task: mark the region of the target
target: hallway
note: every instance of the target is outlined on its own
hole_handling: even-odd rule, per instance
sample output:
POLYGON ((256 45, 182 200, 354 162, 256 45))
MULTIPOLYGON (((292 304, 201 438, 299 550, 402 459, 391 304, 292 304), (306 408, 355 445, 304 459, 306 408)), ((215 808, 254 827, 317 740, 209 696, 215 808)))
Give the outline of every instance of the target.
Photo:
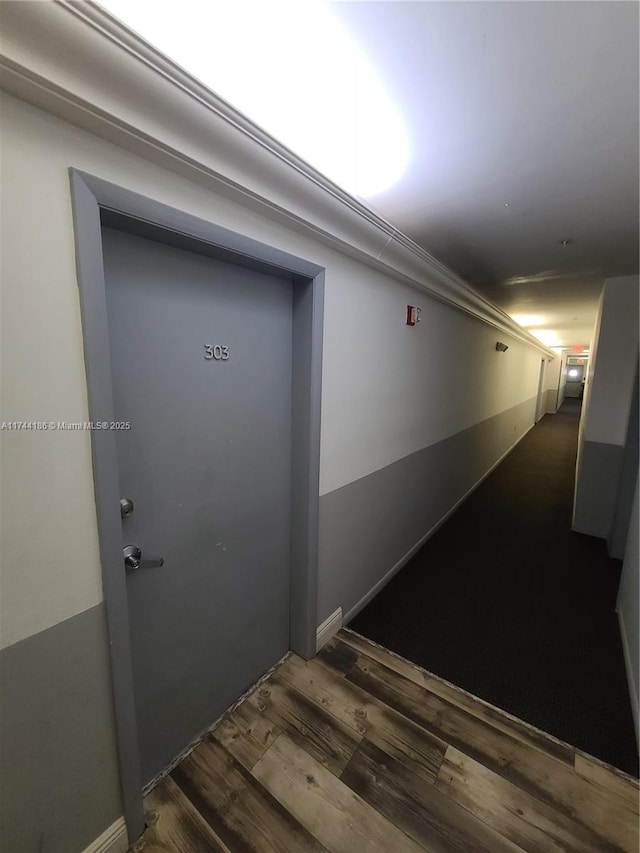
POLYGON ((621 563, 608 557, 605 541, 571 532, 570 528, 580 402, 567 399, 557 414, 544 417, 472 495, 349 626, 356 631, 511 714, 628 773, 638 775, 638 758, 615 606, 621 563))

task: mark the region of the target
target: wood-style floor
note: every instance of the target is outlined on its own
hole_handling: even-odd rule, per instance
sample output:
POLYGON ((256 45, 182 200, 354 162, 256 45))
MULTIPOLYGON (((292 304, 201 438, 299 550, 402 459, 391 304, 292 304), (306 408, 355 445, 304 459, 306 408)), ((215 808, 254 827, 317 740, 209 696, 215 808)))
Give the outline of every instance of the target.
POLYGON ((638 782, 513 718, 351 632, 343 630, 309 663, 292 654, 209 734, 145 799, 149 828, 133 850, 197 853, 208 851, 338 851, 342 853, 416 851, 542 851, 624 851, 638 853, 638 782))

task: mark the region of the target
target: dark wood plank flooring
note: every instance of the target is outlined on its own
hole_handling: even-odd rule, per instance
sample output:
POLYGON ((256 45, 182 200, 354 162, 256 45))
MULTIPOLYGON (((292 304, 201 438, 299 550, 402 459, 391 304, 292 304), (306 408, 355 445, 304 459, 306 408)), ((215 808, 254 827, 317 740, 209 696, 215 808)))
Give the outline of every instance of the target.
POLYGON ((508 715, 350 631, 344 629, 310 662, 291 655, 208 735, 145 799, 149 829, 133 849, 146 852, 203 853, 210 851, 267 851, 414 852, 577 851, 638 853, 638 781, 508 715))

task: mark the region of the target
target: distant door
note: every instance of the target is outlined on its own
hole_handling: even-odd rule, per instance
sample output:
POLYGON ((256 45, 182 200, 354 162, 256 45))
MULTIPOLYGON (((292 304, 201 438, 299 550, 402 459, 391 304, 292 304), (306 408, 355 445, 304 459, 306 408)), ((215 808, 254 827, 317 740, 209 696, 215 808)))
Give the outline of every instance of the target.
POLYGON ((535 421, 537 423, 542 418, 545 413, 546 407, 546 397, 544 388, 545 382, 545 369, 546 363, 544 359, 541 360, 537 398, 535 421))
MULTIPOLYGON (((133 511, 122 520, 122 545, 140 549, 141 567, 126 569, 138 732, 143 780, 146 784, 289 649, 292 326, 292 282, 106 228, 103 245, 116 420, 127 427, 117 431, 118 470, 122 498, 133 502, 133 511)), ((135 551, 128 561, 135 566, 135 551)))
POLYGON ((585 375, 584 372, 584 365, 580 364, 567 364, 567 378, 565 392, 565 396, 570 397, 577 398, 582 396, 585 375))

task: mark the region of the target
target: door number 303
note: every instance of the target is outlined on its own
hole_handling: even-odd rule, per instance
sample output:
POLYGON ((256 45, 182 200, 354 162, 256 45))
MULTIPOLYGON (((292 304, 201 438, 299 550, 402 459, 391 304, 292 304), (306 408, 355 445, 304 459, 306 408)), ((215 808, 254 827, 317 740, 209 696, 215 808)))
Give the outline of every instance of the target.
POLYGON ((222 345, 204 345, 205 354, 204 355, 205 360, 229 360, 229 347, 222 345))

